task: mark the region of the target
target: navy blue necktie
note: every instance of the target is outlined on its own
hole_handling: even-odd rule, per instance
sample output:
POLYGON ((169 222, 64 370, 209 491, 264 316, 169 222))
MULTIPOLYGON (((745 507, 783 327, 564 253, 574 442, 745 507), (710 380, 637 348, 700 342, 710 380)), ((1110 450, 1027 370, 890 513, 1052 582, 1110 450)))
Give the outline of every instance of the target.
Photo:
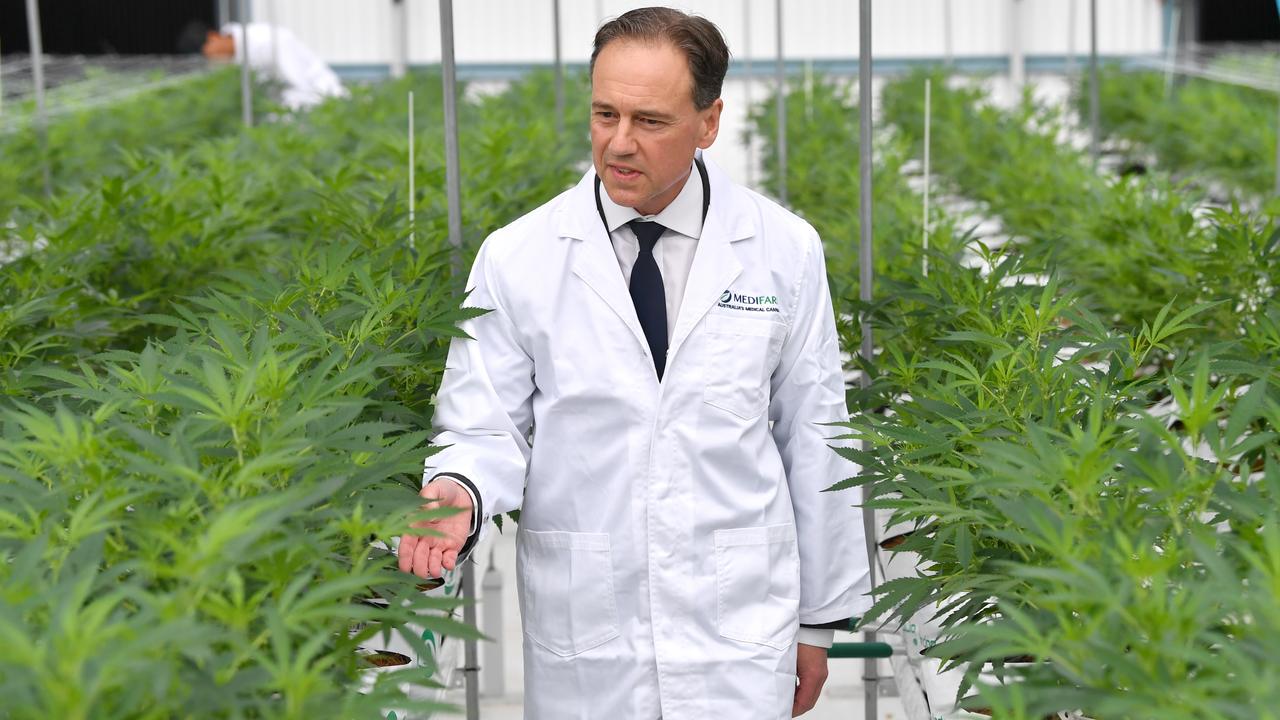
POLYGON ((640 251, 630 279, 630 291, 639 321, 645 335, 654 360, 656 373, 659 380, 663 377, 668 346, 666 300, 662 277, 653 253, 656 243, 666 229, 662 224, 649 221, 633 220, 628 223, 638 239, 640 251))

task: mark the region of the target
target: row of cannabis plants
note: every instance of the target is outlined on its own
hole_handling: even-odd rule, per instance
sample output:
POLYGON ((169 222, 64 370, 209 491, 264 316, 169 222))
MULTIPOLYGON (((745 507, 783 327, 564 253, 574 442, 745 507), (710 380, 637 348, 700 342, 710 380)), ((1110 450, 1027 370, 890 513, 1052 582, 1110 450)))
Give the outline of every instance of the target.
MULTIPOLYGON (((384 544, 422 516, 415 500, 445 348, 463 317, 461 268, 485 234, 574 182, 584 150, 585 111, 571 114, 563 137, 540 109, 551 79, 534 76, 502 93, 461 104, 465 247, 455 251, 447 243, 439 77, 413 76, 406 80, 356 89, 351 100, 332 102, 291 120, 194 142, 186 150, 122 148, 117 170, 18 212, 7 242, 17 258, 0 267, 0 617, 0 716, 7 718, 189 717, 380 718, 386 708, 427 710, 430 704, 405 697, 406 684, 430 685, 431 668, 412 667, 367 681, 369 664, 358 651, 392 635, 427 654, 421 628, 462 638, 475 632, 449 617, 453 601, 423 594, 389 556, 384 544), (408 221, 405 97, 410 88, 418 97, 416 223, 408 221)), ((570 108, 584 108, 582 84, 573 85, 570 108)))
MULTIPOLYGON (((62 193, 96 183, 101 176, 125 171, 132 152, 180 152, 207 138, 235 133, 242 127, 239 73, 233 68, 224 68, 174 82, 161 82, 119 101, 107 104, 91 102, 77 108, 72 100, 65 103, 66 111, 51 114, 42 140, 32 112, 17 104, 5 105, 5 122, 0 129, 0 210, 0 226, 19 208, 45 196, 44 177, 47 169, 52 193, 62 193)), ((255 86, 255 117, 259 123, 280 109, 270 102, 262 86, 255 86)), ((55 110, 64 106, 56 103, 57 89, 49 98, 55 110)))
MULTIPOLYGON (((1107 67, 1101 71, 1099 81, 1099 116, 1103 138, 1129 156, 1133 168, 1145 167, 1148 157, 1153 158, 1156 167, 1217 196, 1254 202, 1275 196, 1277 117, 1280 100, 1275 93, 1222 80, 1107 67)), ((1074 91, 1075 108, 1082 118, 1089 117, 1089 82, 1087 78, 1074 91)), ((1237 76, 1247 83, 1248 75, 1231 70, 1230 56, 1218 61, 1227 78, 1237 76)), ((1264 80, 1269 83, 1274 75, 1271 71, 1264 80)))
MULTIPOLYGON (((1183 211, 1185 202, 1157 178, 1133 185, 1099 179, 1083 158, 1055 143, 1054 117, 1038 107, 999 112, 975 92, 934 79, 934 159, 946 188, 983 201, 1021 240, 987 256, 984 269, 963 261, 967 252, 983 253, 945 217, 935 219, 927 274, 921 264, 920 201, 894 173, 919 148, 923 77, 889 83, 881 107, 894 130, 877 144, 876 302, 859 304, 856 282, 834 277, 838 311, 850 318, 866 312, 877 334, 870 389, 849 391, 857 449, 845 451, 863 470, 843 485, 864 484, 872 507, 891 510, 895 537, 881 539, 915 569, 881 586, 869 621, 934 623, 943 640, 926 652, 966 671, 965 704, 1003 718, 1034 718, 1078 708, 1091 717, 1257 718, 1277 703, 1278 668, 1266 659, 1280 637, 1280 447, 1275 440, 1280 421, 1280 304, 1255 283, 1276 283, 1280 233, 1264 219, 1219 213, 1202 227, 1183 211)), ((806 123, 804 112, 789 114, 789 193, 827 242, 833 272, 856 266, 857 235, 848 219, 857 207, 856 110, 844 87, 824 88, 816 115, 839 121, 806 123)), ((845 347, 856 353, 858 327, 843 326, 845 347)))

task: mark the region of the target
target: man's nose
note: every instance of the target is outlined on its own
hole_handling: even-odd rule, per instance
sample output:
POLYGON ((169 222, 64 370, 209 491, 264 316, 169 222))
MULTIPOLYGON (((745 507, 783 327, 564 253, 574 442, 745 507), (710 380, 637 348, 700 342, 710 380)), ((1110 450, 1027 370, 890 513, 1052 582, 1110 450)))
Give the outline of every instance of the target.
POLYGON ((630 122, 624 119, 619 122, 610 140, 609 147, 610 152, 615 155, 629 155, 634 152, 636 146, 633 133, 633 128, 630 122))

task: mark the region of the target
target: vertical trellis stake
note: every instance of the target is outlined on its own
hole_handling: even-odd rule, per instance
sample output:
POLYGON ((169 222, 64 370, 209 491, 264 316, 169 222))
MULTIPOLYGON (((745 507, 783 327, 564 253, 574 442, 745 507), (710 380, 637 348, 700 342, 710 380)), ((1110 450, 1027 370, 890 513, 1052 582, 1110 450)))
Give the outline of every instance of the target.
POLYGON ((929 263, 928 253, 929 249, 931 227, 930 214, 931 166, 931 78, 926 78, 925 87, 924 158, 923 233, 922 271, 924 276, 928 277, 929 263))
MULTIPOLYGON (((744 98, 745 106, 749 113, 752 106, 753 67, 751 56, 751 0, 743 0, 743 22, 744 30, 743 55, 745 79, 744 84, 744 98)), ((755 145, 754 138, 748 122, 747 130, 744 134, 744 140, 747 158, 747 165, 746 174, 748 186, 754 188, 755 184, 755 145)))
POLYGON ((415 158, 415 131, 414 94, 413 90, 408 90, 408 217, 410 229, 409 238, 409 246, 411 250, 415 250, 416 236, 416 224, 415 220, 416 196, 415 177, 416 173, 415 158))

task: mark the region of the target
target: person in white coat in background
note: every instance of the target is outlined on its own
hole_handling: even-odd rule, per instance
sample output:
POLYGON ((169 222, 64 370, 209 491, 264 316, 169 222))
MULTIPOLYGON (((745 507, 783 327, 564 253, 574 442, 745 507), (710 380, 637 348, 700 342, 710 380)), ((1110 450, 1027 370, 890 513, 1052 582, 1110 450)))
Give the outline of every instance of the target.
POLYGON ((468 305, 491 311, 462 325, 470 338, 453 341, 437 402, 435 452, 427 458, 422 495, 429 507, 462 507, 454 517, 417 525, 434 531, 400 538, 399 568, 422 577, 436 577, 466 556, 493 515, 521 508, 517 538, 517 578, 524 636, 525 718, 532 720, 777 720, 812 709, 827 675, 827 654, 834 630, 869 608, 869 576, 856 490, 822 492, 858 470, 830 448, 847 413, 834 316, 820 240, 813 227, 767 198, 732 183, 699 153, 717 139, 729 52, 717 27, 707 20, 665 7, 628 12, 598 29, 592 57, 591 134, 594 166, 577 185, 485 240, 470 274, 468 305))
POLYGON ((304 110, 318 104, 331 97, 347 97, 349 93, 333 70, 313 51, 299 40, 295 34, 287 28, 264 23, 226 23, 220 32, 207 29, 201 51, 206 57, 215 60, 244 62, 246 45, 251 69, 264 76, 278 81, 283 87, 281 100, 285 106, 294 111, 304 110))

